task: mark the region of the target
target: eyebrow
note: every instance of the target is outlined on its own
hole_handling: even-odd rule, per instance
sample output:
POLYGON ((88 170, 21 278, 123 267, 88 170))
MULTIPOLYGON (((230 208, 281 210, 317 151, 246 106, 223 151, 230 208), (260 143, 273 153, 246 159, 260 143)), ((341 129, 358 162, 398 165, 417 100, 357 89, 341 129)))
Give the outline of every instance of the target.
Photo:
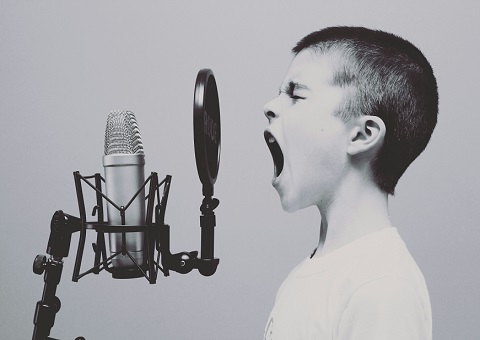
POLYGON ((284 85, 279 89, 279 93, 283 92, 282 91, 288 94, 294 94, 292 93, 296 90, 308 90, 309 88, 309 87, 303 84, 297 82, 291 81, 288 82, 288 83, 284 85))

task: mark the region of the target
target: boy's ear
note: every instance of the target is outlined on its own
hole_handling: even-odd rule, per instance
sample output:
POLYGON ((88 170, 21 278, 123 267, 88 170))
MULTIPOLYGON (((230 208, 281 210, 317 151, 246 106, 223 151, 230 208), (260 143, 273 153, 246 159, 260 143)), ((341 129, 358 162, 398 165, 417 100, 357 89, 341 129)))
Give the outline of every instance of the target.
POLYGON ((386 127, 382 119, 376 116, 365 115, 354 119, 351 123, 350 136, 349 145, 347 149, 348 154, 352 156, 367 152, 377 151, 382 146, 386 131, 386 127))

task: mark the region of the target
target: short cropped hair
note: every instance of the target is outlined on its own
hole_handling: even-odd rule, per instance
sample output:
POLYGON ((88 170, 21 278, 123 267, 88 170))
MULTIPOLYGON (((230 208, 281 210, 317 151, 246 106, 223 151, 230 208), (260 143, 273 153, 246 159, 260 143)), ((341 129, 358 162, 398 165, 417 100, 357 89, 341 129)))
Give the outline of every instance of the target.
POLYGON ((393 195, 398 181, 407 168, 425 148, 429 141, 437 121, 438 109, 438 95, 436 79, 429 63, 420 50, 409 42, 393 34, 361 27, 331 27, 309 34, 299 41, 292 51, 296 56, 301 50, 309 49, 321 56, 332 58, 334 69, 333 84, 345 88, 346 96, 337 114, 346 121, 360 115, 368 115, 377 116, 383 120, 386 126, 386 133, 383 145, 371 163, 372 172, 376 183, 385 192, 393 195))

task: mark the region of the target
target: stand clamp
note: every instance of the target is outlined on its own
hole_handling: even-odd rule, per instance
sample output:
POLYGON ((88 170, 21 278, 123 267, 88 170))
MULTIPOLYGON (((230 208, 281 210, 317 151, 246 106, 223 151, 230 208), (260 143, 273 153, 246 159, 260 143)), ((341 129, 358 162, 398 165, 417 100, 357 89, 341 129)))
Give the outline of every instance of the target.
MULTIPOLYGON (((38 275, 44 274, 44 287, 42 299, 37 302, 34 317, 34 330, 32 340, 55 340, 49 337, 51 329, 54 324, 56 313, 60 310, 61 304, 60 299, 55 295, 57 287, 60 281, 63 267, 63 257, 67 257, 69 251, 72 233, 79 231, 81 226, 80 219, 63 213, 62 211, 58 211, 53 214, 51 225, 51 231, 47 248, 47 252, 50 256, 49 260, 45 255, 37 255, 33 264, 33 272, 38 275)), ((85 339, 82 337, 78 337, 77 340, 85 339)))

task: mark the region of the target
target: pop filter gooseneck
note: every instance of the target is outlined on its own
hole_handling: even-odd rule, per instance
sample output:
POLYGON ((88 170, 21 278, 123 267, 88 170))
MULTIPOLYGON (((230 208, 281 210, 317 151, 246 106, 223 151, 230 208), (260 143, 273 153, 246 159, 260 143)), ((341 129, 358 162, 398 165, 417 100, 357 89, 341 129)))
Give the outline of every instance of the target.
POLYGON ((202 184, 202 189, 204 197, 209 197, 213 196, 213 187, 217 177, 220 158, 221 135, 220 122, 220 112, 217 87, 213 71, 209 69, 203 69, 198 72, 195 85, 193 114, 194 122, 194 137, 196 164, 199 177, 202 184))

